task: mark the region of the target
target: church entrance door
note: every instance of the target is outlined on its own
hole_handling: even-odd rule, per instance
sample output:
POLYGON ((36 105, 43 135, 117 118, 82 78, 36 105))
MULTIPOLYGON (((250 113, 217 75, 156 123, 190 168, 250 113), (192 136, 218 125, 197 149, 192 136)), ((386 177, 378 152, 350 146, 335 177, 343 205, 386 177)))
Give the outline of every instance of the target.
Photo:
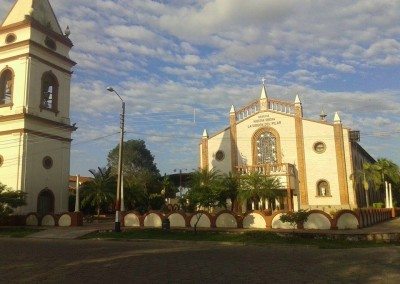
POLYGON ((47 189, 45 189, 41 191, 38 196, 37 209, 37 213, 42 216, 43 216, 49 213, 54 213, 54 195, 51 190, 47 189))

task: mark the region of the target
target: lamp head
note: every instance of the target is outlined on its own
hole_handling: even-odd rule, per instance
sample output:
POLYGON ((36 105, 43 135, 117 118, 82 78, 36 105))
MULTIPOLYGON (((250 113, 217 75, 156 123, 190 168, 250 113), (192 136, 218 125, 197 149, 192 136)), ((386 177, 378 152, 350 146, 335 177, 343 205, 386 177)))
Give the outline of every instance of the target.
POLYGON ((108 88, 107 86, 107 90, 110 92, 114 92, 114 91, 113 87, 109 86, 108 88))

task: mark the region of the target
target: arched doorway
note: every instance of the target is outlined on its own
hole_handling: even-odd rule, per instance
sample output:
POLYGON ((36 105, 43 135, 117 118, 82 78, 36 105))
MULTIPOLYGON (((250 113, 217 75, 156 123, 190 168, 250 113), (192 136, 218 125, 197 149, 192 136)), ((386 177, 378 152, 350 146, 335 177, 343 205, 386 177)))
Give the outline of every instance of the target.
POLYGON ((38 196, 37 205, 37 213, 42 216, 43 216, 49 213, 54 213, 54 206, 55 200, 53 192, 49 189, 46 188, 41 191, 38 196))

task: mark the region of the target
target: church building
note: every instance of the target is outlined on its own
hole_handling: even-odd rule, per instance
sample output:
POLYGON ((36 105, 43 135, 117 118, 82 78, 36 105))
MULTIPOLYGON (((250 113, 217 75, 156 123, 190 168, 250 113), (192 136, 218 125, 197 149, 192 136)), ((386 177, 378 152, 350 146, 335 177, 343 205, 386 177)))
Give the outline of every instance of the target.
POLYGON ((70 84, 72 72, 72 68, 76 63, 69 58, 69 52, 73 45, 68 37, 70 33, 68 28, 63 32, 48 0, 17 0, 0 26, 0 182, 15 190, 21 190, 26 193, 27 205, 18 209, 17 214, 25 214, 31 212, 36 212, 41 214, 64 212, 68 210, 68 194, 70 163, 71 133, 77 129, 70 122, 70 84))
MULTIPOLYGON (((255 171, 264 175, 278 178, 285 193, 285 198, 274 201, 274 206, 284 210, 315 209, 329 211, 358 208, 366 205, 365 192, 360 184, 354 184, 353 179, 354 173, 361 168, 364 162, 374 162, 374 160, 358 143, 360 136, 359 131, 354 131, 343 125, 337 111, 333 116, 333 121, 328 121, 326 113, 322 112, 319 121, 303 117, 303 107, 298 95, 293 102, 283 101, 269 98, 263 83, 260 98, 239 109, 232 106, 229 115, 229 127, 209 136, 205 129, 199 146, 200 154, 200 168, 215 169, 222 173, 232 172, 244 175, 255 171)), ((257 204, 247 202, 247 209, 266 209, 270 201, 261 202, 257 204)))

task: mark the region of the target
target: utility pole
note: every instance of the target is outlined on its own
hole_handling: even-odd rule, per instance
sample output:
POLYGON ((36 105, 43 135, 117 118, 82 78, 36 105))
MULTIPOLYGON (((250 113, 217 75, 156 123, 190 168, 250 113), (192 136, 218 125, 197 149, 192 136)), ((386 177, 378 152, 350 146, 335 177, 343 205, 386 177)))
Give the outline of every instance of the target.
POLYGON ((118 96, 122 103, 122 112, 120 116, 120 126, 121 132, 120 139, 119 152, 118 169, 117 190, 115 211, 116 209, 115 218, 115 226, 114 231, 117 232, 121 232, 120 212, 121 210, 121 193, 122 177, 123 157, 123 153, 124 131, 125 109, 125 103, 118 93, 111 87, 107 87, 108 92, 113 92, 118 96))
POLYGON ((75 200, 75 212, 79 212, 80 210, 80 204, 79 187, 80 186, 79 177, 81 176, 77 175, 76 176, 76 183, 75 200))
POLYGON ((122 101, 122 110, 120 127, 121 129, 120 143, 119 150, 118 174, 117 189, 116 211, 115 230, 116 232, 120 232, 121 230, 120 214, 121 208, 121 196, 122 174, 122 167, 123 153, 124 131, 125 109, 125 103, 126 102, 122 101))

